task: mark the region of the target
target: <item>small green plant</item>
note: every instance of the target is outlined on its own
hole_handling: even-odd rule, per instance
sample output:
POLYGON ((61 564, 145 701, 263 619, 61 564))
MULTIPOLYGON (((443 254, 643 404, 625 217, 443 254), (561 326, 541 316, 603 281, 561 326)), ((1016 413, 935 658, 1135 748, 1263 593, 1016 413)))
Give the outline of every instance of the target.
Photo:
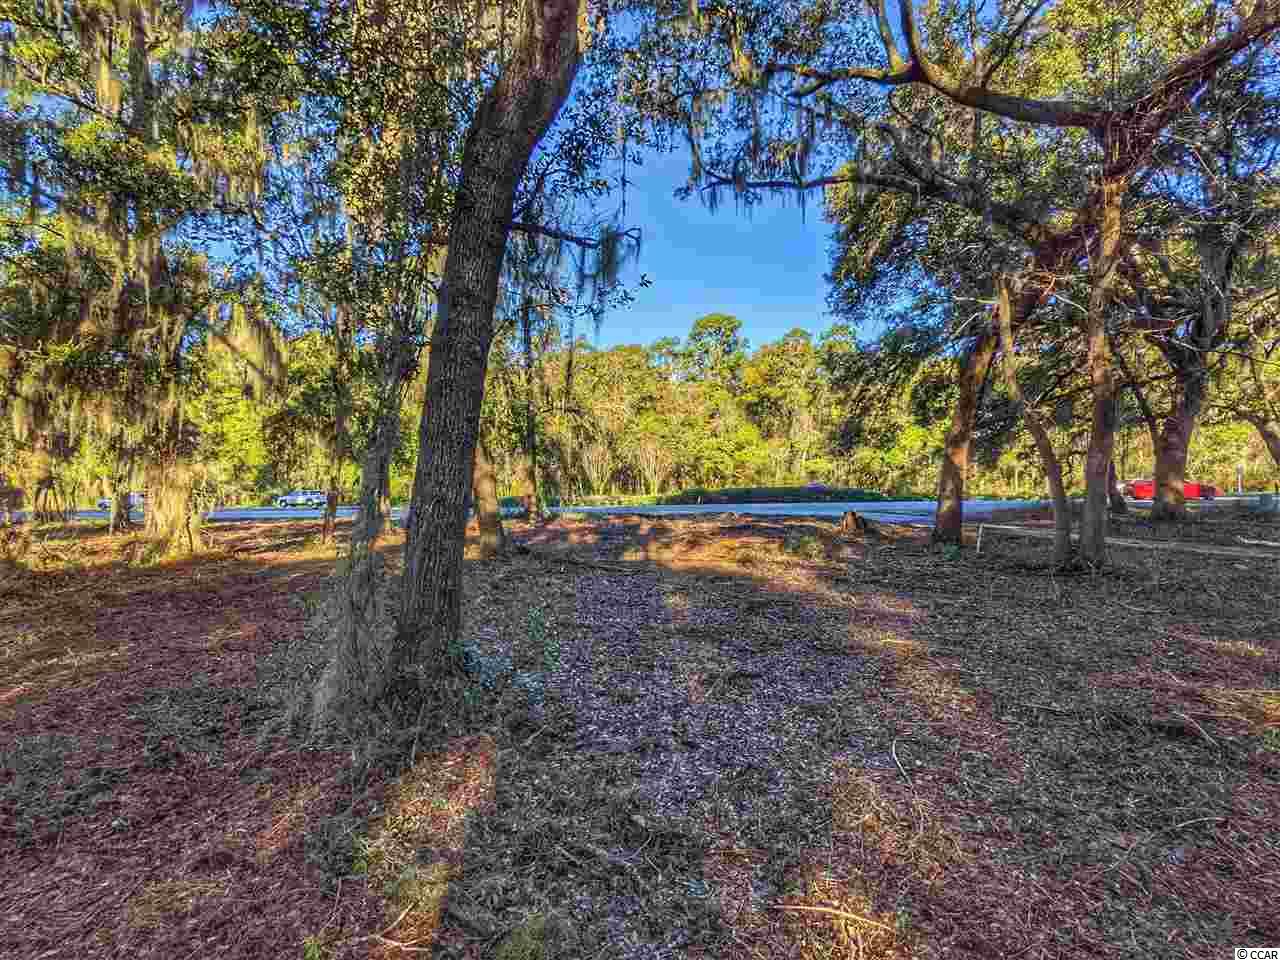
POLYGON ((541 606, 530 607, 527 624, 527 636, 534 646, 541 647, 542 657, 542 668, 544 672, 551 672, 559 666, 561 655, 560 638, 552 623, 548 619, 546 609, 541 606))
POLYGON ((355 838, 353 845, 353 856, 351 864, 351 873, 355 875, 368 875, 379 863, 383 852, 368 836, 360 835, 355 838))
POLYGON ((316 936, 307 937, 303 942, 303 949, 302 954, 303 960, 324 960, 328 953, 326 948, 320 939, 316 936))
POLYGON ((1280 753, 1280 727, 1270 727, 1264 731, 1261 737, 1262 744, 1264 748, 1273 752, 1280 753))
POLYGON ((945 544, 942 550, 942 555, 945 560, 952 561, 960 560, 962 554, 961 547, 957 544, 945 544))
POLYGON ((542 960, 565 955, 572 935, 571 931, 560 915, 539 913, 532 916, 509 932, 498 944, 493 955, 496 960, 542 960))
POLYGON ((807 534, 796 536, 788 536, 784 544, 784 550, 796 556, 810 560, 821 560, 825 555, 825 550, 821 541, 815 536, 807 534))

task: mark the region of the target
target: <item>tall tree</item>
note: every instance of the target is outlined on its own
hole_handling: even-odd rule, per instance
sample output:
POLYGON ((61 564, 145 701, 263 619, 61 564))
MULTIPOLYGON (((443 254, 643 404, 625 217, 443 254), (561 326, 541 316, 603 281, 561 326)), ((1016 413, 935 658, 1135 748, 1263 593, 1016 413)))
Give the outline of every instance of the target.
POLYGON ((200 380, 191 347, 213 340, 252 358, 260 385, 279 372, 279 353, 265 312, 246 309, 237 284, 214 269, 195 242, 260 185, 262 155, 257 116, 225 101, 208 69, 206 32, 194 28, 185 7, 150 1, 116 5, 18 2, 5 9, 3 75, 6 109, 0 119, 7 187, 5 291, 14 322, 0 341, 0 372, 5 378, 4 400, 24 436, 39 449, 47 449, 54 418, 63 410, 73 428, 92 428, 110 436, 124 464, 119 479, 140 471, 148 487, 147 531, 170 547, 197 546, 199 512, 193 496, 199 468, 192 458, 199 440, 183 410, 190 386, 200 380))
MULTIPOLYGON (((1038 136, 1087 142, 1098 172, 1086 194, 1074 243, 1088 251, 1089 295, 1079 323, 1079 336, 1086 346, 1093 403, 1081 551, 1088 562, 1104 563, 1118 384, 1106 328, 1114 308, 1122 255, 1126 198, 1162 135, 1221 69, 1280 27, 1280 4, 1266 1, 1238 19, 1177 19, 1186 28, 1181 50, 1141 48, 1145 63, 1124 73, 1124 80, 1081 57, 1088 71, 1058 79, 1058 89, 1049 95, 1026 84, 1028 70, 1015 71, 1008 91, 993 89, 992 82, 1038 35, 1028 27, 1070 23, 1092 45, 1100 40, 1118 54, 1117 22, 1089 22, 1089 13, 1061 3, 1039 17, 1041 8, 996 11, 994 25, 944 9, 899 0, 896 32, 884 0, 872 0, 870 23, 851 11, 820 3, 768 9, 736 5, 691 11, 686 20, 690 40, 672 57, 667 39, 653 35, 673 69, 656 84, 641 82, 641 98, 687 129, 694 155, 693 182, 701 185, 710 103, 727 105, 717 126, 719 154, 740 197, 757 168, 778 174, 772 184, 784 188, 805 184, 821 118, 841 117, 843 130, 892 138, 895 132, 876 121, 894 111, 893 90, 926 88, 952 107, 975 111, 975 127, 987 116, 997 123, 1033 128, 1038 136), (766 131, 777 128, 777 118, 797 120, 801 132, 788 143, 776 137, 765 148, 766 131), (778 99, 774 91, 776 77, 792 78, 795 84, 778 99), (867 83, 891 92, 887 98, 867 98, 867 83), (874 39, 877 52, 868 56, 866 42, 874 39)), ((985 158, 974 150, 974 170, 981 170, 985 158)))

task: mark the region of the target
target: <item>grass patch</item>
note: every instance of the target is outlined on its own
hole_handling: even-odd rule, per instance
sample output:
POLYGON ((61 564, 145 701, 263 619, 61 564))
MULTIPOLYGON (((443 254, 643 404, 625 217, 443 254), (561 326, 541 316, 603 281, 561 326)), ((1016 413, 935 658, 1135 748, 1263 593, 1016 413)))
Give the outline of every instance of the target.
POLYGON ((783 548, 786 552, 802 559, 814 561, 823 559, 827 553, 827 547, 818 537, 812 534, 796 534, 787 536, 783 548))
POLYGON ((502 938, 493 952, 494 960, 548 960, 573 955, 569 952, 573 939, 573 931, 568 922, 555 913, 538 913, 517 926, 502 938))

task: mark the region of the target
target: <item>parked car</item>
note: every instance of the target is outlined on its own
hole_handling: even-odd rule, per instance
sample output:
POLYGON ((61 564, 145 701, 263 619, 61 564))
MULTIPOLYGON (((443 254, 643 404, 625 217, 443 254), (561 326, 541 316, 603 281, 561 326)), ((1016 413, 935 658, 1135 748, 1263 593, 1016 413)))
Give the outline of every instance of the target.
MULTIPOLYGON (((146 498, 145 493, 137 492, 130 493, 128 502, 130 510, 139 510, 145 507, 146 498)), ((112 498, 106 497, 98 500, 97 505, 99 510, 110 512, 112 505, 112 498)))
MULTIPOLYGON (((1154 498, 1155 488, 1155 482, 1152 478, 1126 481, 1122 486, 1122 492, 1129 498, 1141 500, 1149 500, 1154 498)), ((1211 484, 1189 481, 1184 481, 1184 498, 1210 500, 1221 494, 1221 490, 1211 484)))
POLYGON ((327 498, 326 492, 321 490, 296 490, 278 497, 275 505, 281 508, 306 507, 317 508, 325 505, 327 498))

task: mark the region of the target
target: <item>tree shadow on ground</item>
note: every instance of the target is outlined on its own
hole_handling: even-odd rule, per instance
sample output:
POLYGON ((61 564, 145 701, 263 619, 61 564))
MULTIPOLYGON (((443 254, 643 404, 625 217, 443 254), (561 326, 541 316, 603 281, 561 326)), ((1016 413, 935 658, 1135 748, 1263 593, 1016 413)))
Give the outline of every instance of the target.
POLYGON ((299 598, 322 588, 333 562, 327 551, 296 551, 249 557, 236 551, 242 541, 283 532, 247 528, 217 534, 223 550, 176 562, 134 568, 115 559, 125 538, 83 537, 90 549, 61 568, 10 571, 0 585, 0 726, 0 939, 13 956, 108 956, 174 958, 205 952, 224 957, 297 956, 303 939, 340 924, 366 929, 378 919, 378 902, 354 888, 336 902, 325 864, 348 840, 335 825, 368 818, 377 800, 346 774, 342 749, 306 749, 272 725, 279 707, 260 683, 262 663, 297 639, 307 617, 299 598))
MULTIPOLYGON (((728 563, 721 543, 710 560, 609 534, 592 549, 589 530, 552 538, 575 548, 489 568, 471 592, 468 624, 474 643, 511 651, 517 666, 542 675, 546 692, 540 715, 500 730, 486 749, 484 784, 440 873, 428 851, 424 870, 449 882, 430 924, 407 923, 404 943, 440 957, 589 956, 1001 956, 1123 956, 1141 948, 1194 957, 1220 942, 1262 943, 1279 932, 1267 908, 1267 821, 1280 807, 1280 767, 1260 725, 1275 714, 1213 708, 1210 699, 1225 689, 1264 688, 1276 670, 1275 632, 1257 634, 1257 610, 1227 602, 1204 608, 1219 582, 1196 565, 1164 567, 1158 590, 1140 561, 1120 556, 1111 577, 1061 579, 1039 566, 1035 553, 1014 548, 999 557, 947 559, 923 546, 852 544, 840 565, 782 554, 728 563), (1207 626, 1255 650, 1226 658, 1202 641, 1207 626), (1133 593, 1145 590, 1158 613, 1133 613, 1133 593), (628 564, 620 558, 637 549, 664 561, 628 564), (1228 855, 1258 868, 1222 874, 1228 855), (1152 682, 1158 668, 1177 672, 1167 685, 1152 682)), ((418 841, 430 852, 432 829, 398 832, 399 864, 418 841)), ((1233 590, 1264 597, 1276 580, 1266 572, 1233 590)), ((433 773, 419 767, 414 803, 432 794, 433 773)))
MULTIPOLYGON (((79 605, 69 580, 29 622, 72 636, 73 655, 104 654, 80 665, 43 661, 31 687, 0 707, 21 748, 5 753, 3 791, 22 779, 53 802, 24 841, 9 804, 0 834, 6 877, 0 917, 23 919, 0 935, 34 957, 74 941, 80 954, 179 957, 198 949, 227 956, 403 956, 476 957, 863 956, 1202 956, 1222 943, 1265 944, 1280 936, 1266 905, 1277 878, 1269 826, 1280 811, 1274 690, 1278 663, 1275 571, 1220 569, 1122 554, 1109 578, 1052 576, 1035 545, 1002 545, 999 555, 950 559, 906 537, 847 542, 819 524, 687 525, 594 539, 589 524, 514 529, 533 554, 467 567, 468 642, 520 673, 522 696, 501 700, 498 721, 419 747, 409 772, 386 780, 341 752, 274 733, 255 693, 263 664, 303 631, 300 595, 321 589, 332 561, 321 555, 256 555, 97 585, 109 613, 79 605), (168 609, 122 640, 129 607, 168 609)), ((20 596, 3 596, 0 617, 13 618, 20 596)))

